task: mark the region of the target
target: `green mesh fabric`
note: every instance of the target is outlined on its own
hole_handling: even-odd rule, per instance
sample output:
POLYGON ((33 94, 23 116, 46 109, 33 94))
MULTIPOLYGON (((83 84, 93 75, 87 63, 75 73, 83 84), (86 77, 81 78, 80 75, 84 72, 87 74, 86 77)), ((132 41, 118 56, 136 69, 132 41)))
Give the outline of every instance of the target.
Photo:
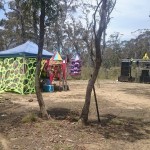
POLYGON ((3 63, 3 59, 0 59, 0 92, 3 92, 3 85, 2 82, 3 84, 2 78, 3 80, 2 75, 2 71, 3 73, 2 69, 3 63))
MULTIPOLYGON (((18 57, 16 58, 8 58, 0 59, 0 92, 9 91, 13 91, 22 94, 34 93, 35 91, 35 76, 36 62, 36 58, 28 58, 18 57)), ((42 62, 42 67, 44 64, 42 60, 42 62)))
POLYGON ((23 90, 24 94, 30 93, 34 93, 35 91, 35 77, 36 63, 36 59, 34 58, 27 58, 25 62, 24 63, 24 73, 25 75, 23 84, 24 86, 23 85, 23 90))

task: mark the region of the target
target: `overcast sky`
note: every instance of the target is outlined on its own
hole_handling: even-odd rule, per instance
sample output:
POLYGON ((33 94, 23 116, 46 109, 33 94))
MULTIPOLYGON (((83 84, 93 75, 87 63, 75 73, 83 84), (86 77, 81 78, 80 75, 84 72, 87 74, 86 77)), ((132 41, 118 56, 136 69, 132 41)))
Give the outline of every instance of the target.
POLYGON ((125 39, 127 40, 131 38, 135 38, 136 36, 136 34, 131 34, 131 32, 133 32, 139 29, 150 29, 150 16, 149 18, 150 12, 150 0, 117 0, 117 2, 114 10, 111 16, 113 17, 111 20, 110 24, 109 24, 107 32, 110 34, 115 32, 119 32, 124 35, 121 37, 123 41, 125 39))
MULTIPOLYGON (((113 32, 118 32, 124 35, 121 36, 122 41, 123 40, 128 40, 136 37, 136 34, 131 34, 131 32, 133 32, 139 29, 150 29, 150 16, 149 18, 150 12, 150 0, 117 0, 117 2, 114 10, 111 16, 113 17, 111 20, 107 30, 108 35, 115 33, 113 32)), ((3 11, 0 11, 0 19, 4 16, 3 13, 3 11)))

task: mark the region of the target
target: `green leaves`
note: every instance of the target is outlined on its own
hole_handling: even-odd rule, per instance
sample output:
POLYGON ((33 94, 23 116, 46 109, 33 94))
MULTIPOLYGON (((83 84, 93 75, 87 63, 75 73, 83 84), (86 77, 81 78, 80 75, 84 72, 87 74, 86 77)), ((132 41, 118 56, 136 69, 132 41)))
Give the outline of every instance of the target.
POLYGON ((56 0, 47 0, 45 1, 45 5, 46 11, 45 9, 46 15, 46 22, 45 20, 47 26, 48 25, 49 25, 56 20, 59 14, 60 9, 59 8, 59 2, 56 0))

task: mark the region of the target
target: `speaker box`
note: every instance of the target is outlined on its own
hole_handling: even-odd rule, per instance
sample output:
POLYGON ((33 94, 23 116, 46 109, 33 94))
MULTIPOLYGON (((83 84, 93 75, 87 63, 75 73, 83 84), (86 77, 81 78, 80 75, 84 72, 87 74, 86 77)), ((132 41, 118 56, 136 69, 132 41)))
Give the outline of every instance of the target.
POLYGON ((130 76, 130 62, 122 62, 121 65, 121 76, 130 76))
POLYGON ((141 76, 146 77, 150 76, 149 75, 149 70, 142 70, 142 72, 141 76))
POLYGON ((149 70, 142 70, 142 72, 140 78, 140 82, 149 83, 150 83, 150 79, 149 70))

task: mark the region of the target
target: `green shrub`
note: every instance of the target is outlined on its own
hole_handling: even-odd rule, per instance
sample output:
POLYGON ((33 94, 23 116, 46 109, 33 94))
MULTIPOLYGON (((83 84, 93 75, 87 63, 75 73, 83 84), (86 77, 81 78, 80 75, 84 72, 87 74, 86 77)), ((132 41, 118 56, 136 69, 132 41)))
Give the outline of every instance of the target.
POLYGON ((29 113, 31 114, 28 114, 22 118, 22 122, 24 123, 28 123, 37 121, 37 116, 33 113, 29 113))

